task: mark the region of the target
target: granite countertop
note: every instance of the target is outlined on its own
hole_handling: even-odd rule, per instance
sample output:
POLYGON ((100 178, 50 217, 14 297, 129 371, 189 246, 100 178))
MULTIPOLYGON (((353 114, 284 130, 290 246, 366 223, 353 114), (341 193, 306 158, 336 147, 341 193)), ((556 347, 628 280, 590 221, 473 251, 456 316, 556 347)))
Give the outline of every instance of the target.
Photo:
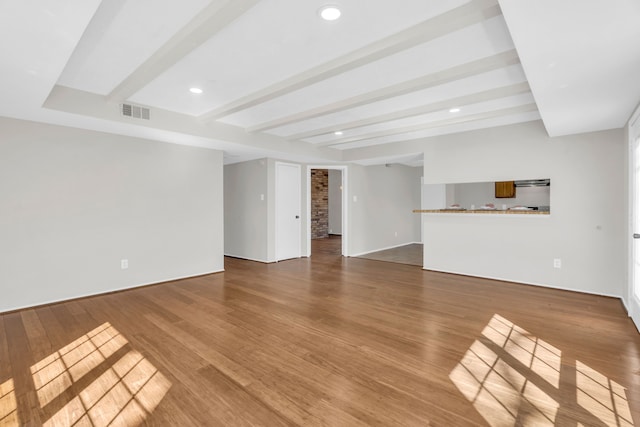
POLYGON ((482 214, 513 215, 550 215, 550 211, 523 210, 481 210, 451 209, 447 209, 425 210, 415 209, 412 213, 439 213, 470 214, 482 214))

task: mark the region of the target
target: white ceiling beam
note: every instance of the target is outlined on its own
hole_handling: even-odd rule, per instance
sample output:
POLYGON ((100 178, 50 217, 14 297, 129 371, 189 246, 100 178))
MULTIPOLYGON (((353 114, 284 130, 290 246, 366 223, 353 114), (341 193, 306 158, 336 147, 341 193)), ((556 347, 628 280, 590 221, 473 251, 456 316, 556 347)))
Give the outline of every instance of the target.
MULTIPOLYGON (((53 117, 51 122, 66 126, 83 128, 183 145, 190 145, 221 150, 241 155, 242 157, 254 155, 287 159, 303 163, 320 159, 332 162, 341 161, 341 155, 334 150, 315 146, 309 143, 291 142, 276 136, 265 134, 248 134, 243 128, 223 123, 203 123, 193 116, 155 107, 151 109, 150 120, 144 120, 123 116, 117 103, 105 102, 104 96, 67 87, 56 85, 43 105, 41 117, 53 117)), ((47 119, 39 121, 51 121, 47 119)))
POLYGON ((349 143, 402 134, 409 133, 474 121, 482 120, 509 115, 537 111, 537 107, 535 103, 531 103, 523 105, 490 111, 449 119, 441 120, 418 125, 414 125, 379 131, 352 137, 342 138, 331 141, 314 144, 319 147, 330 146, 334 146, 349 143))
POLYGON ((497 0, 473 0, 464 5, 422 22, 414 26, 349 53, 264 88, 199 116, 200 120, 215 120, 252 107, 318 82, 343 73, 405 50, 501 14, 497 0))
POLYGON ((476 75, 519 63, 519 59, 516 50, 510 50, 492 56, 462 64, 414 79, 355 96, 329 104, 310 109, 247 128, 247 132, 260 132, 313 118, 335 113, 368 104, 389 99, 394 97, 437 86, 476 75))
POLYGON ((346 123, 336 124, 322 128, 299 133, 285 137, 290 140, 301 140, 307 138, 328 134, 339 130, 343 131, 406 118, 434 112, 453 107, 459 107, 529 92, 530 88, 527 82, 523 82, 507 86, 500 87, 459 97, 451 98, 429 104, 371 117, 346 123))
POLYGON ((186 25, 131 74, 107 95, 107 101, 118 101, 127 99, 144 87, 150 82, 175 64, 227 26, 259 2, 259 0, 216 0, 199 13, 186 25))

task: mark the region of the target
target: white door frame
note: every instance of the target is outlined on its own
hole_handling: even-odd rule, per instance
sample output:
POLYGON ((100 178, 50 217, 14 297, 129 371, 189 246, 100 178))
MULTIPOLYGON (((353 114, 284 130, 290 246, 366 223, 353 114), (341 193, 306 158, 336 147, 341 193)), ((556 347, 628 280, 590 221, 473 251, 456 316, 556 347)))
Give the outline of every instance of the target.
POLYGON ((636 199, 637 195, 636 183, 635 168, 640 166, 636 165, 635 156, 635 145, 637 140, 640 139, 640 108, 639 106, 629 120, 628 161, 628 198, 629 218, 627 234, 628 250, 628 281, 627 310, 635 325, 640 331, 640 300, 636 294, 635 288, 636 280, 640 280, 640 278, 635 278, 638 273, 635 268, 636 247, 640 243, 635 243, 632 237, 633 233, 640 233, 640 230, 634 230, 634 215, 640 215, 640 212, 635 213, 635 207, 638 203, 636 199))
POLYGON ((340 170, 342 173, 342 256, 348 256, 348 238, 349 234, 348 229, 348 205, 348 167, 345 165, 307 165, 307 192, 306 215, 307 244, 306 253, 307 257, 311 256, 311 171, 314 169, 323 169, 340 170))
MULTIPOLYGON (((274 255, 277 262, 286 258, 279 258, 278 245, 278 220, 279 216, 278 189, 278 176, 279 166, 283 165, 296 167, 298 170, 299 182, 299 191, 298 198, 302 204, 302 187, 301 182, 302 178, 301 173, 302 169, 300 164, 282 162, 276 161, 275 164, 275 195, 274 193, 275 208, 274 241, 274 247, 275 251, 274 255)), ((297 258, 302 257, 302 230, 299 231, 297 258)), ((301 213, 303 207, 299 205, 299 212, 301 213)))

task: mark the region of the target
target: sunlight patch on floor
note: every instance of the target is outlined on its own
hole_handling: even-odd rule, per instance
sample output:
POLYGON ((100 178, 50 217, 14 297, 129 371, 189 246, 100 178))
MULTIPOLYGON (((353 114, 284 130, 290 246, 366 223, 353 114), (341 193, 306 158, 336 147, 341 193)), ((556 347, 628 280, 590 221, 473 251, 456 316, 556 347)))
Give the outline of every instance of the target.
POLYGON ((82 425, 104 426, 111 425, 133 426, 141 424, 154 410, 171 387, 171 383, 139 352, 130 348, 127 340, 108 322, 97 328, 35 364, 30 368, 39 401, 44 413, 52 415, 43 422, 43 426, 82 425))
POLYGON ((14 386, 13 379, 9 379, 0 385, 0 426, 19 425, 17 414, 17 405, 14 386))
POLYGON ((560 382, 563 367, 561 351, 504 318, 496 314, 482 331, 482 337, 474 342, 449 376, 459 390, 492 427, 521 425, 526 426, 554 426, 560 410, 566 409, 569 418, 575 418, 577 425, 601 424, 619 427, 632 427, 633 423, 624 388, 578 360, 575 364, 575 386, 568 387, 560 382), (575 401, 563 407, 560 403, 566 396, 575 396, 575 401))
POLYGON ((605 424, 623 427, 629 427, 633 425, 630 409, 626 400, 624 387, 609 379, 605 376, 577 360, 576 366, 577 376, 577 399, 579 404, 605 423, 605 424))

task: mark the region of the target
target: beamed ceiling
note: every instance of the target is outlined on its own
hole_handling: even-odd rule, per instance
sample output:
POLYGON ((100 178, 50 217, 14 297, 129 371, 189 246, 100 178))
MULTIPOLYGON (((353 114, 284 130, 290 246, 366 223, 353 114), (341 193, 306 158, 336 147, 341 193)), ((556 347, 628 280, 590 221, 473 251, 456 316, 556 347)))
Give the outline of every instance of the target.
POLYGON ((346 152, 365 165, 393 160, 419 165, 421 156, 396 150, 406 142, 441 135, 542 119, 549 136, 555 136, 623 127, 640 98, 640 2, 636 0, 535 0, 458 0, 436 1, 412 0, 344 0, 330 3, 338 5, 343 15, 331 23, 318 16, 324 0, 69 0, 62 2, 34 0, 0 2, 0 34, 3 44, 0 115, 224 150, 226 163, 266 156, 302 161, 340 162, 346 152), (119 106, 124 103, 150 108, 150 121, 121 116, 119 106), (357 153, 370 146, 379 146, 386 155, 373 159, 357 153), (189 88, 200 88, 203 93, 193 94, 189 88))

